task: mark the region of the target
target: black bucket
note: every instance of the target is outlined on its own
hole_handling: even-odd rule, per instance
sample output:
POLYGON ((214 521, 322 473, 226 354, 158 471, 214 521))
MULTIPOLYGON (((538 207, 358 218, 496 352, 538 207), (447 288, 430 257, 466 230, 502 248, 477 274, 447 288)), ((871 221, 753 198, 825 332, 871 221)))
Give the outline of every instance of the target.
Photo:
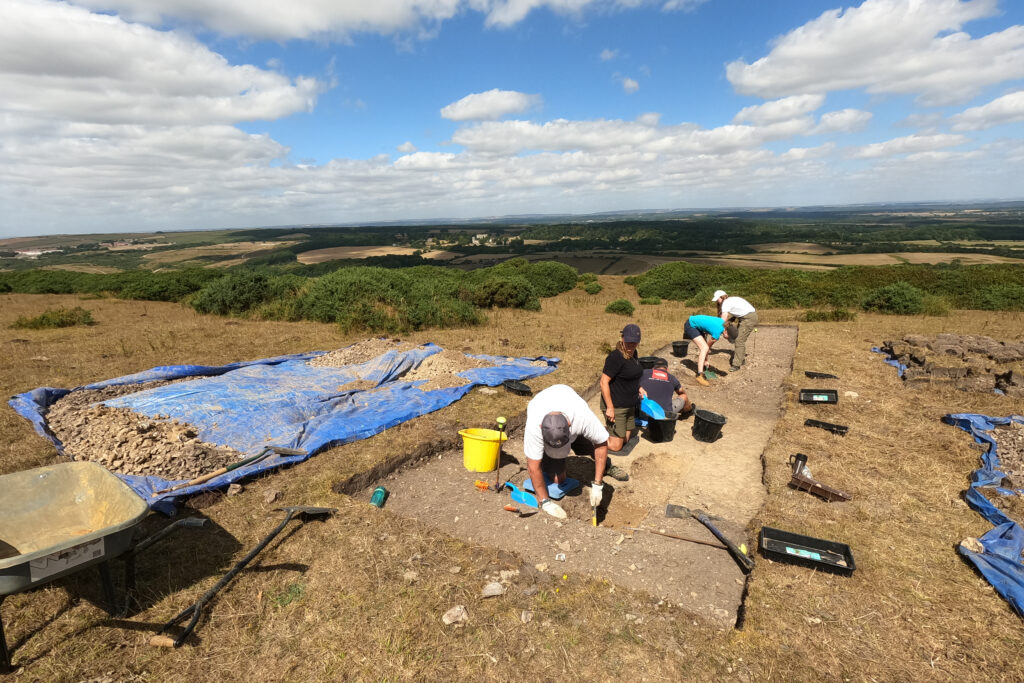
POLYGON ((673 440, 678 419, 675 414, 670 414, 672 416, 662 420, 652 419, 648 420, 648 427, 647 436, 650 441, 657 443, 670 442, 673 440))
POLYGON ((638 359, 643 369, 650 369, 654 368, 656 364, 660 361, 666 361, 663 358, 654 356, 645 356, 638 359))
POLYGON ((686 357, 688 352, 689 341, 672 341, 672 354, 676 357, 686 357))
POLYGON ((725 417, 721 415, 707 410, 697 409, 694 414, 694 421, 692 432, 694 438, 699 441, 712 443, 720 437, 722 427, 727 421, 725 417))

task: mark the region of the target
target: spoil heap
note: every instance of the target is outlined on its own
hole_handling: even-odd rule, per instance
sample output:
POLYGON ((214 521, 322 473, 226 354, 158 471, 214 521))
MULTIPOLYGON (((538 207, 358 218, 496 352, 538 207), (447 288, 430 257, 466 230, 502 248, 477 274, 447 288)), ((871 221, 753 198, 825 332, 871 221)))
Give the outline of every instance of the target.
POLYGON ((883 342, 882 350, 907 367, 903 377, 908 386, 951 385, 966 391, 989 392, 999 389, 1009 396, 1019 398, 1024 397, 1024 343, 1005 343, 980 335, 939 334, 933 337, 918 335, 907 335, 901 340, 883 342))

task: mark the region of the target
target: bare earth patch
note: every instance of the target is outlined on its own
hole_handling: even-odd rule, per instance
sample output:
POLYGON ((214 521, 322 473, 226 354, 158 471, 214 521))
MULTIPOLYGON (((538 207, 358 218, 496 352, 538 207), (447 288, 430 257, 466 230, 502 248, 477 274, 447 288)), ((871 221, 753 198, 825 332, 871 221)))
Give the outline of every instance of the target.
MULTIPOLYGON (((692 384, 692 358, 671 360, 671 369, 687 387, 694 403, 727 416, 728 421, 715 443, 697 442, 690 433, 694 418, 679 423, 673 441, 657 444, 643 438, 629 455, 610 459, 630 473, 630 481, 621 483, 606 477, 604 500, 598 514, 600 527, 592 526, 588 487, 593 478, 593 459, 570 455, 567 473, 584 484, 560 501, 569 518, 562 523, 539 511, 523 518, 504 510, 510 496, 476 489, 474 479, 494 482, 495 474, 466 471, 460 450, 448 452, 379 482, 391 491, 387 509, 435 526, 468 542, 514 551, 556 578, 582 573, 642 591, 726 627, 736 622, 745 584, 744 575, 726 551, 640 531, 630 531, 630 526, 661 531, 714 543, 715 539, 704 526, 692 519, 667 519, 664 515, 665 503, 672 502, 707 511, 721 518, 716 524, 727 535, 753 550, 753 541, 745 537, 745 529, 764 501, 761 456, 781 411, 783 379, 790 373, 796 342, 796 328, 761 326, 748 343, 749 359, 740 375, 723 377, 706 390, 692 384)), ((522 485, 526 477, 521 431, 516 428, 503 450, 499 480, 522 485)), ((728 367, 730 352, 727 344, 711 356, 714 368, 728 367)), ((475 427, 494 428, 493 416, 481 416, 475 427)), ((596 392, 590 406, 598 412, 596 392)), ((521 405, 524 412, 529 398, 523 396, 521 405)), ((521 505, 523 513, 535 512, 521 505)))

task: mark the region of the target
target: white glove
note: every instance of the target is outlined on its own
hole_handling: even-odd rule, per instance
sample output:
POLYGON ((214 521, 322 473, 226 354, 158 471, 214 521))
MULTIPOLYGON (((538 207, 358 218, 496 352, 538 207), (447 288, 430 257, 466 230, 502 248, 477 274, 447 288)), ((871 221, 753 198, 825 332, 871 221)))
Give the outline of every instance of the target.
POLYGON ((603 497, 603 483, 592 483, 590 494, 590 505, 595 508, 601 504, 603 497))
POLYGON ((558 519, 566 519, 567 515, 563 508, 557 503, 549 498, 543 501, 540 505, 541 510, 550 515, 558 519))

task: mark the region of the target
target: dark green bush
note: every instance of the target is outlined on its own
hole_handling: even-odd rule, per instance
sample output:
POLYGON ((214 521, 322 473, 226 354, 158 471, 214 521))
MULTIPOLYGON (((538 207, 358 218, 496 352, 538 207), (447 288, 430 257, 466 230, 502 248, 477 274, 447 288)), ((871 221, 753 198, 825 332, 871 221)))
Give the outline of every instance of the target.
POLYGON ((901 281, 871 290, 864 301, 863 306, 866 310, 890 314, 906 315, 919 314, 924 311, 923 292, 907 282, 901 281))
POLYGON ((585 284, 583 288, 586 293, 593 295, 597 294, 603 290, 603 286, 597 282, 590 282, 585 284))
POLYGON ((47 310, 38 316, 33 318, 21 316, 10 326, 16 329, 34 329, 61 328, 79 325, 90 325, 94 324, 91 312, 80 307, 70 309, 60 308, 47 310))
POLYGON ((990 285, 980 288, 972 298, 972 308, 977 308, 983 310, 1003 310, 1020 311, 1024 310, 1024 286, 1010 283, 1011 284, 990 285))
POLYGON ((657 297, 646 297, 640 299, 639 303, 642 305, 660 305, 662 302, 661 298, 657 297))
POLYGON ((587 272, 580 274, 578 279, 579 283, 586 284, 598 281, 597 280, 597 274, 587 272))
POLYGON ((249 271, 243 271, 224 276, 206 285, 190 302, 193 308, 201 313, 225 315, 246 313, 271 298, 270 278, 265 274, 249 271))
POLYGON ((538 310, 540 306, 539 300, 535 296, 530 282, 524 277, 520 276, 496 275, 476 285, 472 292, 472 300, 475 305, 485 308, 498 307, 538 310))
POLYGON ((609 303, 605 308, 605 312, 622 315, 631 316, 635 310, 632 303, 625 299, 618 299, 609 303))
POLYGON ((828 310, 807 310, 801 317, 802 320, 808 322, 842 322, 855 320, 857 314, 846 309, 839 308, 828 310))
POLYGON ((0 293, 7 293, 12 291, 12 287, 8 282, 4 281, 0 281, 0 293))

